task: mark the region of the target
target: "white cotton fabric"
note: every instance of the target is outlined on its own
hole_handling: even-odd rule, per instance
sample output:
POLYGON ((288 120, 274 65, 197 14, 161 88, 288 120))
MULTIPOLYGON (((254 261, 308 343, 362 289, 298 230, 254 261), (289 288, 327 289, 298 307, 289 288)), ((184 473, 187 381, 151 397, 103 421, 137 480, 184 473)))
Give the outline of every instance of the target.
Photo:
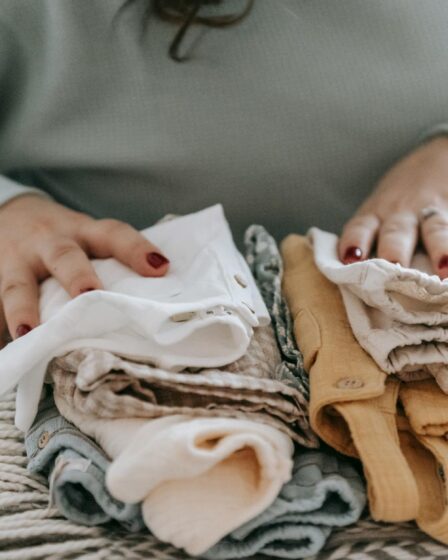
POLYGON ((428 256, 418 253, 413 260, 411 269, 377 258, 346 265, 339 261, 337 250, 338 236, 313 227, 307 234, 313 246, 316 265, 327 278, 338 285, 342 294, 350 324, 358 341, 384 371, 400 375, 407 380, 424 378, 433 374, 443 390, 448 391, 448 292, 448 282, 431 273, 431 266, 428 256))
POLYGON ((92 291, 72 299, 55 278, 48 279, 41 285, 40 308, 42 324, 25 336, 11 343, 0 352, 0 394, 4 394, 18 383, 16 422, 18 428, 25 431, 30 427, 35 416, 47 365, 52 358, 78 348, 90 347, 110 351, 120 355, 149 362, 163 369, 180 370, 186 367, 217 367, 236 361, 246 352, 254 327, 269 324, 269 315, 245 261, 236 248, 221 205, 216 205, 202 211, 161 223, 141 232, 164 252, 171 262, 168 274, 162 278, 144 278, 114 259, 91 261, 105 289, 92 291))
POLYGON ((120 419, 108 420, 86 415, 78 411, 56 393, 55 401, 62 415, 95 440, 113 460, 106 477, 107 487, 114 497, 126 503, 141 503, 145 524, 159 540, 170 543, 192 555, 202 554, 226 535, 265 510, 277 497, 282 487, 291 477, 293 464, 292 459, 294 448, 292 440, 278 429, 248 420, 225 418, 194 418, 184 415, 174 415, 154 420, 136 419, 120 419))

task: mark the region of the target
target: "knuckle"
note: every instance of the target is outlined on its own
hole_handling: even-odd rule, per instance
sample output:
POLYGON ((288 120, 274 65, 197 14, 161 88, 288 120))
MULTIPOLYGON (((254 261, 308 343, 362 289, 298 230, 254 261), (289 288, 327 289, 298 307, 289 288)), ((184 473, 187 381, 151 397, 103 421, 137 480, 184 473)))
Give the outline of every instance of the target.
POLYGON ((383 236, 396 236, 397 234, 401 234, 405 233, 405 231, 403 227, 403 224, 398 221, 392 221, 385 223, 381 228, 380 235, 383 236))
POLYGON ((429 233, 434 232, 438 232, 441 230, 446 230, 448 227, 448 216, 444 214, 437 214, 432 217, 422 224, 426 227, 425 228, 429 233))
POLYGON ((29 284, 24 280, 20 279, 6 278, 1 283, 0 294, 1 292, 2 299, 8 299, 11 295, 20 291, 28 290, 29 284))
POLYGON ((79 251, 79 247, 73 242, 69 240, 63 241, 58 240, 50 244, 51 245, 48 252, 48 256, 50 261, 57 261, 67 256, 71 256, 75 252, 79 251))
POLYGON ((111 236, 122 234, 131 230, 130 226, 118 220, 112 219, 105 219, 97 221, 97 223, 101 232, 104 234, 111 236))
POLYGON ((360 230, 371 229, 377 227, 378 222, 378 218, 371 214, 359 214, 350 219, 345 225, 343 229, 344 234, 348 232, 356 230, 360 230))

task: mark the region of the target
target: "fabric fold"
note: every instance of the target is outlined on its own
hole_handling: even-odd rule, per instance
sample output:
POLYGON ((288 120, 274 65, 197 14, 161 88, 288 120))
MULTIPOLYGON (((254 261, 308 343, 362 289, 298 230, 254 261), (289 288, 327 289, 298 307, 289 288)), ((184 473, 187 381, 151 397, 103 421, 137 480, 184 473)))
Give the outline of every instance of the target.
POLYGON ((298 451, 295 456, 293 474, 291 480, 285 484, 273 504, 258 516, 235 530, 202 556, 211 560, 230 560, 234 558, 245 558, 257 553, 269 556, 284 558, 305 558, 317 553, 323 546, 333 527, 350 525, 358 520, 366 503, 365 488, 360 476, 348 461, 330 453, 312 451, 304 452, 298 451))
POLYGON ((222 418, 192 418, 187 416, 175 415, 154 420, 130 419, 107 420, 85 415, 77 411, 66 397, 55 392, 55 401, 62 415, 75 424, 80 430, 94 438, 113 459, 105 481, 113 497, 129 503, 143 501, 142 510, 146 525, 158 539, 169 542, 193 555, 202 554, 227 534, 266 509, 275 499, 284 483, 291 478, 293 446, 291 439, 275 428, 246 420, 222 418))
POLYGON ((417 254, 413 260, 411 269, 377 258, 345 265, 339 261, 337 253, 338 237, 313 227, 308 235, 313 245, 315 261, 320 271, 340 288, 350 324, 359 343, 373 358, 384 371, 396 374, 406 382, 434 376, 443 390, 448 391, 448 283, 431 273, 431 265, 427 255, 417 254))
POLYGON ((282 361, 276 372, 276 378, 287 384, 296 388, 302 396, 300 404, 303 414, 298 420, 298 426, 297 435, 303 440, 298 442, 307 447, 318 447, 318 441, 309 424, 309 379, 304 367, 303 356, 295 341, 291 314, 282 292, 283 268, 283 261, 275 239, 261 225, 252 225, 245 232, 246 259, 256 283, 258 289, 265 303, 270 315, 282 361))

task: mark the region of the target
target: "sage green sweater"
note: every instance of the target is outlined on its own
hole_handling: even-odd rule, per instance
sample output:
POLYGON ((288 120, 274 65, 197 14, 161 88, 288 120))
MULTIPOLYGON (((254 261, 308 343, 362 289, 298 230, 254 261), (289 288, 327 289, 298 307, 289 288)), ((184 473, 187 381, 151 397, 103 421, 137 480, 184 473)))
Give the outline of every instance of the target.
MULTIPOLYGON (((414 147, 422 133, 448 120, 448 0, 256 0, 252 14, 240 24, 224 29, 207 29, 195 25, 184 44, 192 50, 189 62, 175 64, 166 53, 177 26, 152 17, 142 34, 142 17, 148 0, 137 0, 115 18, 124 0, 0 0, 0 173, 0 204, 23 191, 25 185, 40 188, 62 203, 97 216, 123 219, 141 229, 167 213, 186 213, 221 201, 238 238, 246 224, 262 221, 278 238, 291 230, 303 231, 311 225, 337 231, 392 163, 414 147)), ((226 0, 216 11, 241 9, 243 0, 226 0)))

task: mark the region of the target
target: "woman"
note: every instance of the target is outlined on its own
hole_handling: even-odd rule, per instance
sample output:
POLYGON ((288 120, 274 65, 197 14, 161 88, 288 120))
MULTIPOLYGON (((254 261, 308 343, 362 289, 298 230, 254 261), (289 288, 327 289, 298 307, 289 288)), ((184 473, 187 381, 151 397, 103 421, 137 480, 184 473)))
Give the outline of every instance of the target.
POLYGON ((263 222, 278 238, 291 231, 305 231, 311 224, 339 232, 344 224, 339 253, 344 263, 368 257, 375 242, 377 255, 408 266, 420 234, 437 274, 448 277, 448 140, 443 135, 448 109, 447 35, 448 3, 443 0, 378 0, 369 3, 356 0, 255 0, 252 7, 246 0, 199 1, 193 0, 83 0, 0 0, 0 171, 0 290, 4 314, 11 337, 23 336, 38 324, 38 281, 53 274, 73 297, 84 291, 102 287, 87 258, 114 256, 144 276, 163 276, 169 267, 168 255, 142 238, 134 228, 146 227, 166 213, 185 213, 222 201, 237 241, 248 223, 263 222))

